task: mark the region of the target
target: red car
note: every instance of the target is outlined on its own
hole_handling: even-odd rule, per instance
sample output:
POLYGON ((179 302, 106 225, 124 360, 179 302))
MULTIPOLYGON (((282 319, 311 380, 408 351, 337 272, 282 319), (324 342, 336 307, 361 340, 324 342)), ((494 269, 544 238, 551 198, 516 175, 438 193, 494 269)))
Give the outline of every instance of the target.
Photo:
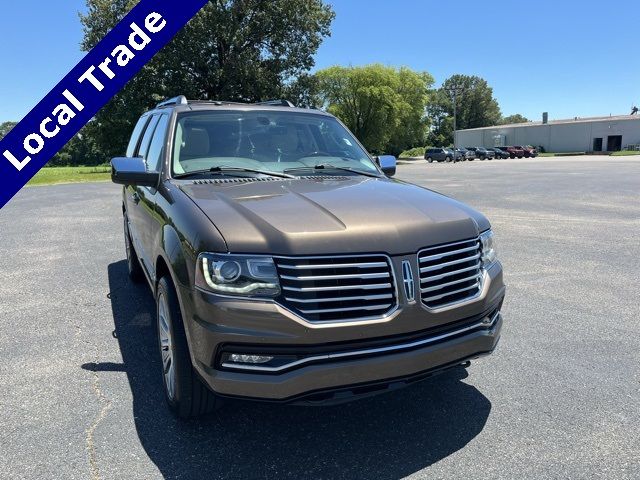
POLYGON ((500 147, 509 154, 511 159, 518 157, 518 158, 522 158, 525 156, 525 152, 521 146, 508 146, 504 147, 500 147))
POLYGON ((534 147, 530 146, 517 146, 514 148, 521 148, 524 152, 524 156, 527 158, 533 158, 537 157, 538 153, 536 149, 534 147))

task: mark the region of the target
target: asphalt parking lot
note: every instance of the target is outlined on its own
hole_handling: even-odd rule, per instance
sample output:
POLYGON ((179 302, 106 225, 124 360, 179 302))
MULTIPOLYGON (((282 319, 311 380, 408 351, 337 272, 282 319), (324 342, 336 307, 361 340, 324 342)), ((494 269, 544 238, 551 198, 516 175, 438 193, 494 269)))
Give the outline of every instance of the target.
POLYGON ((153 321, 154 303, 147 288, 128 283, 122 242, 119 188, 109 183, 24 188, 0 213, 0 477, 8 479, 149 479, 276 478, 280 479, 513 478, 589 478, 640 479, 640 157, 570 157, 559 159, 523 159, 447 164, 407 163, 399 166, 398 178, 431 188, 471 204, 490 218, 497 237, 508 290, 504 307, 505 329, 496 353, 471 365, 466 376, 453 372, 393 393, 337 407, 293 407, 233 402, 221 414, 183 424, 170 416, 163 403, 153 321))

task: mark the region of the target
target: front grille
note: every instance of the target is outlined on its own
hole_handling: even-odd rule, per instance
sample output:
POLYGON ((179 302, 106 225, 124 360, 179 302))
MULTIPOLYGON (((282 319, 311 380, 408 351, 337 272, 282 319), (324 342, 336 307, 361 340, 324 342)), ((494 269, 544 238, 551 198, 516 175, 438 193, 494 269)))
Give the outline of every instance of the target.
POLYGON ((437 308, 447 305, 461 302, 477 295, 480 291, 482 274, 481 265, 481 244, 479 238, 428 248, 418 252, 418 260, 420 271, 420 289, 423 304, 430 308, 437 308))
POLYGON ((274 259, 279 275, 282 291, 280 303, 309 321, 322 322, 345 320, 358 320, 375 317, 380 317, 391 311, 396 305, 395 283, 388 257, 381 255, 365 255, 361 256, 315 257, 280 257, 274 259))

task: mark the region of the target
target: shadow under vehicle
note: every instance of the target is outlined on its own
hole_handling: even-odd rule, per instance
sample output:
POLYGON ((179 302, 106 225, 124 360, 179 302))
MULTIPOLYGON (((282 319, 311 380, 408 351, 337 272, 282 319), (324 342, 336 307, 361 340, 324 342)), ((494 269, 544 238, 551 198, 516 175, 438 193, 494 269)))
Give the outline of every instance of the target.
POLYGON ((390 479, 402 478, 419 471, 458 451, 481 433, 491 412, 491 402, 474 387, 465 383, 466 369, 459 367, 395 392, 341 405, 311 408, 242 401, 228 401, 223 415, 212 414, 189 421, 180 421, 163 406, 162 365, 155 338, 155 301, 146 286, 132 283, 128 277, 127 264, 125 260, 108 265, 108 276, 114 331, 122 357, 122 364, 109 362, 84 364, 83 369, 113 375, 126 374, 132 393, 132 412, 138 437, 149 458, 157 467, 164 478, 179 479, 246 478, 276 478, 297 480, 301 478, 390 479))

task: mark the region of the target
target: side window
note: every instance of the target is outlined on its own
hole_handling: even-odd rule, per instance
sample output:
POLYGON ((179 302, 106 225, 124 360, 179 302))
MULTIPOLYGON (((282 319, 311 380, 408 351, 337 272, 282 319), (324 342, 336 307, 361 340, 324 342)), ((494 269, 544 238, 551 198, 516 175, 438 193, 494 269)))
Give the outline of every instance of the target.
POLYGON ((160 171, 161 167, 161 161, 163 148, 165 143, 167 127, 169 122, 169 115, 162 115, 159 120, 155 129, 155 132, 151 141, 146 158, 147 171, 160 171))
POLYGON ((160 117, 159 113, 158 115, 153 116, 150 121, 146 129, 138 150, 138 157, 142 157, 146 160, 151 140, 160 117))
POLYGON ((133 157, 139 142, 140 137, 150 117, 146 115, 139 119, 134 129, 127 148, 126 153, 126 157, 133 157))

